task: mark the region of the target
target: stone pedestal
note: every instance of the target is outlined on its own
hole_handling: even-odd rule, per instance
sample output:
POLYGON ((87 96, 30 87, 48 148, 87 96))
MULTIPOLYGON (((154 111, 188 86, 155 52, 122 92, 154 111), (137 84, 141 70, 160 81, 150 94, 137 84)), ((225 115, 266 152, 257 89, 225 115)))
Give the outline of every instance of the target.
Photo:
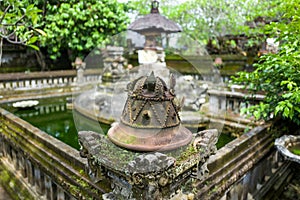
POLYGON ((127 150, 119 147, 112 143, 106 136, 90 131, 83 131, 79 132, 79 141, 81 145, 81 156, 88 159, 90 175, 95 180, 105 180, 110 182, 111 192, 103 195, 103 199, 170 199, 177 195, 189 197, 193 196, 193 189, 192 184, 194 179, 201 179, 208 175, 208 171, 205 164, 210 155, 216 151, 216 143, 218 138, 218 134, 217 130, 208 130, 193 134, 193 141, 186 146, 182 147, 178 149, 166 152, 150 152, 146 153, 127 150))
POLYGON ((118 81, 121 77, 125 75, 126 72, 124 68, 127 64, 127 60, 123 57, 124 49, 123 47, 109 46, 108 46, 104 49, 102 49, 103 62, 104 66, 104 72, 102 77, 102 81, 107 82, 114 82, 118 81))

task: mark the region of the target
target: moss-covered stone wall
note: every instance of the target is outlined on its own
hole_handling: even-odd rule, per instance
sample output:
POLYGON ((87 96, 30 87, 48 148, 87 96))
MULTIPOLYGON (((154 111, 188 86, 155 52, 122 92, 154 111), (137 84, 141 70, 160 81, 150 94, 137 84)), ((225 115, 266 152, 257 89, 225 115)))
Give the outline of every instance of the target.
POLYGON ((39 196, 45 190, 46 192, 46 185, 52 185, 48 192, 53 193, 48 195, 53 195, 57 197, 61 195, 72 197, 79 199, 82 197, 98 199, 102 193, 106 191, 100 186, 95 184, 87 175, 88 173, 86 169, 86 160, 79 157, 79 152, 58 140, 34 127, 23 120, 0 108, 0 150, 2 155, 0 159, 8 159, 12 165, 6 165, 2 166, 0 173, 4 173, 1 177, 1 182, 5 184, 10 178, 13 184, 8 184, 8 191, 12 191, 13 195, 35 194, 34 198, 39 200, 39 196), (15 183, 13 180, 17 178, 20 174, 14 173, 10 173, 4 168, 8 168, 12 172, 20 170, 22 174, 33 187, 27 188, 28 192, 21 190, 14 191, 15 183))

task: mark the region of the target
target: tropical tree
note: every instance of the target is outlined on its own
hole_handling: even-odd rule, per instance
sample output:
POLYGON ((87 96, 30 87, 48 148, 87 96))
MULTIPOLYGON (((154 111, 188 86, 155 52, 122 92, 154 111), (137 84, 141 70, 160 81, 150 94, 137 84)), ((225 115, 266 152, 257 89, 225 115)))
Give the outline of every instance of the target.
POLYGON ((74 58, 79 56, 82 57, 86 56, 91 50, 101 43, 107 40, 108 36, 116 34, 126 29, 129 19, 125 13, 130 9, 126 4, 119 3, 115 0, 104 0, 100 1, 96 0, 89 0, 83 1, 72 0, 68 1, 58 1, 58 3, 47 3, 46 8, 47 12, 44 21, 44 30, 47 35, 47 37, 42 38, 41 46, 46 48, 52 59, 56 59, 60 56, 62 51, 67 51, 69 56, 70 60, 74 60, 74 58))
POLYGON ((8 0, 6 1, 0 1, 0 62, 2 57, 2 52, 3 40, 6 40, 7 42, 15 44, 26 45, 35 49, 38 49, 38 46, 36 46, 37 39, 39 34, 45 35, 43 31, 39 29, 40 25, 39 22, 41 10, 37 8, 34 4, 30 4, 27 0, 21 1, 8 0))
POLYGON ((237 77, 233 79, 235 83, 244 84, 248 90, 253 94, 259 92, 264 92, 266 96, 263 102, 258 105, 249 108, 248 111, 258 119, 262 118, 267 119, 273 115, 285 118, 299 125, 300 125, 300 75, 299 77, 300 68, 300 11, 299 13, 300 3, 298 0, 292 0, 290 1, 278 2, 277 7, 277 13, 271 12, 271 16, 277 16, 278 21, 265 26, 264 33, 276 39, 280 43, 280 47, 278 53, 265 55, 260 58, 259 63, 255 64, 256 70, 250 73, 242 72, 237 77))
POLYGON ((77 57, 84 57, 94 48, 99 44, 107 40, 108 36, 118 33, 126 28, 129 19, 126 13, 130 8, 127 4, 120 3, 115 0, 104 0, 100 1, 94 0, 79 1, 75 0, 66 1, 62 0, 53 0, 49 1, 37 0, 25 0, 21 1, 10 0, 0 1, 0 32, 1 40, 5 39, 9 42, 16 44, 26 45, 40 51, 35 52, 43 71, 47 68, 46 63, 46 58, 49 57, 54 60, 60 57, 63 52, 67 52, 70 64, 77 57))

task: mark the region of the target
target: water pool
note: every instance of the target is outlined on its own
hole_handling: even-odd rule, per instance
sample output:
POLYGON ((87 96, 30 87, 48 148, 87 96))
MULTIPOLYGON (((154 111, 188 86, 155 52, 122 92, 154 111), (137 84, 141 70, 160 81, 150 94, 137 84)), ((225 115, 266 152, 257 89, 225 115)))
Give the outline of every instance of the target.
MULTIPOLYGON (((30 108, 22 109, 14 108, 13 103, 9 103, 1 104, 0 106, 12 113, 21 118, 45 132, 50 135, 58 139, 76 149, 79 149, 80 147, 78 143, 78 124, 75 125, 73 115, 73 111, 67 108, 67 97, 58 97, 52 98, 39 99, 39 105, 30 108)), ((81 116, 79 121, 77 118, 76 122, 80 122, 86 128, 90 130, 98 132, 107 133, 110 126, 93 121, 85 117, 81 116)), ((235 138, 227 134, 221 134, 218 141, 217 146, 218 149, 234 139, 235 138)))

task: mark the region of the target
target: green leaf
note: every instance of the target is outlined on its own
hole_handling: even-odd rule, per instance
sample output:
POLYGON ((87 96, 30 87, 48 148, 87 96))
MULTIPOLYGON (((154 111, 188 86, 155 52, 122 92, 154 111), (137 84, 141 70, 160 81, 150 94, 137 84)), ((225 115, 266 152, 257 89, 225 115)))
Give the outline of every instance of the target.
POLYGON ((30 45, 26 45, 28 46, 38 51, 39 51, 39 47, 35 45, 29 44, 30 45))
POLYGON ((290 113, 290 109, 287 107, 285 107, 283 112, 283 116, 287 118, 288 118, 290 113))
POLYGON ((261 115, 262 114, 258 111, 254 111, 254 113, 253 113, 256 120, 260 119, 261 115))
POLYGON ((275 110, 275 114, 274 112, 275 116, 277 116, 278 113, 282 111, 282 107, 278 106, 276 106, 275 110))
POLYGON ((32 44, 36 42, 38 38, 37 36, 32 36, 34 37, 31 37, 27 43, 28 44, 32 44))
POLYGON ((289 102, 288 101, 286 105, 290 108, 292 109, 293 107, 293 105, 289 102))
POLYGON ((43 30, 39 29, 34 29, 35 31, 44 36, 48 36, 47 35, 43 30))
POLYGON ((282 97, 287 99, 288 98, 289 98, 294 94, 290 92, 289 93, 283 94, 282 97))
POLYGON ((50 58, 54 60, 58 57, 55 55, 51 55, 50 58))

